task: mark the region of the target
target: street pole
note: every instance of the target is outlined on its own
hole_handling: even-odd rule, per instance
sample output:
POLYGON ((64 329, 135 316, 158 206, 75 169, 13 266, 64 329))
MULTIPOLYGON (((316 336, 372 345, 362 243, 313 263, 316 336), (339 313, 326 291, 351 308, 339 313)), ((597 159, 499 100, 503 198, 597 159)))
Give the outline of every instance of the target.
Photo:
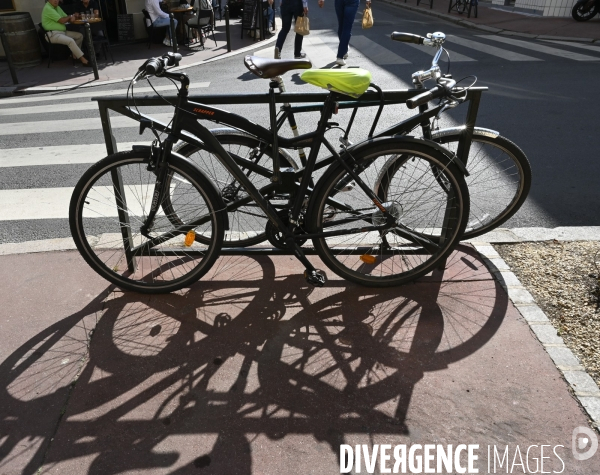
MULTIPOLYGON (((258 16, 259 14, 258 23, 260 34, 259 41, 262 41, 264 38, 264 26, 263 5, 263 1, 261 0, 257 0, 258 10, 258 16)), ((256 36, 255 39, 256 41, 256 36)))
POLYGON ((170 30, 171 44, 173 49, 173 53, 177 53, 178 51, 177 35, 175 29, 174 21, 174 17, 172 13, 169 14, 170 24, 170 30))
POLYGON ((227 51, 227 52, 231 52, 231 42, 230 31, 229 12, 229 8, 228 4, 226 4, 225 9, 225 15, 226 31, 227 51))
POLYGON ((0 37, 3 48, 5 52, 10 72, 14 86, 18 84, 18 81, 15 68, 14 67, 11 54, 6 37, 6 35, 3 29, 0 29, 0 37))
POLYGON ((99 76, 97 63, 96 58, 91 31, 90 23, 85 23, 85 31, 86 39, 88 46, 88 53, 89 57, 88 60, 92 62, 92 65, 95 79, 99 81, 99 76))

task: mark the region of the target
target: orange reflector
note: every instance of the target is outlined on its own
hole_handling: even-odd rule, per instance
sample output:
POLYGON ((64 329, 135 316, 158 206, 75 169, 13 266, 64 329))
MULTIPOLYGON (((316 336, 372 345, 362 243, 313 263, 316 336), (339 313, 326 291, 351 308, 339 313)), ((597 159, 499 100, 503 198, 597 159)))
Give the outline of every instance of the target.
POLYGON ((185 240, 185 246, 189 247, 194 243, 196 234, 194 230, 190 230, 186 235, 185 240))
POLYGON ((361 255, 360 258, 362 261, 368 264, 374 264, 376 261, 376 257, 371 255, 365 254, 366 255, 361 255))

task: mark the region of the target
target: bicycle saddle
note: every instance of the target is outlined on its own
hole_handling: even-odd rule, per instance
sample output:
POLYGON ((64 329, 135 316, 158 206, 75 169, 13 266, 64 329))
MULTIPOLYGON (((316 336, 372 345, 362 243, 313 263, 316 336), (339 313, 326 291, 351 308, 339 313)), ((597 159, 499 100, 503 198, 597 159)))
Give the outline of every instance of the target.
POLYGON ((253 73, 259 77, 269 79, 281 75, 291 70, 300 69, 310 69, 312 65, 311 61, 306 59, 291 59, 287 60, 275 59, 270 59, 254 56, 247 55, 244 59, 245 66, 253 73))

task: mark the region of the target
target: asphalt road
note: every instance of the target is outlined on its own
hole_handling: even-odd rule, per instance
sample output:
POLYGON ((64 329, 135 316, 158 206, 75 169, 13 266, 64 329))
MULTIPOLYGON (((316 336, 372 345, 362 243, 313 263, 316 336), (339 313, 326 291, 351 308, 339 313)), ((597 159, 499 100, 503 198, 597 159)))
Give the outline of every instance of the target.
MULTIPOLYGON (((440 30, 449 35, 447 47, 451 52, 451 72, 455 78, 477 75, 477 85, 490 87, 482 99, 477 125, 497 130, 518 144, 527 154, 533 168, 533 184, 526 205, 504 226, 513 227, 600 226, 600 189, 598 185, 600 138, 596 132, 596 108, 600 103, 592 87, 600 70, 600 47, 595 51, 576 46, 523 40, 524 44, 500 42, 497 37, 384 4, 375 4, 374 9, 375 27, 362 31, 358 15, 348 65, 370 69, 375 83, 384 88, 398 89, 408 87, 411 73, 429 67, 431 57, 426 47, 416 47, 391 41, 388 34, 395 30, 422 34, 440 30), (499 55, 508 55, 524 56, 520 60, 509 60, 499 55), (552 52, 540 50, 540 45, 552 48, 552 52)), ((88 97, 73 97, 70 92, 45 102, 0 102, 0 194, 13 190, 40 189, 25 206, 35 207, 35 201, 42 200, 52 189, 73 187, 89 164, 75 156, 71 163, 25 165, 1 164, 10 158, 12 149, 48 150, 49 146, 66 147, 79 145, 97 149, 102 142, 102 132, 93 125, 98 116, 96 109, 70 110, 90 103, 88 97), (71 130, 74 123, 85 130, 71 130)), ((208 81, 209 87, 192 90, 195 94, 267 92, 267 81, 257 78, 247 71, 241 55, 186 70, 194 84, 208 81)), ((329 0, 322 10, 311 6, 310 16, 312 32, 305 40, 305 49, 317 67, 332 67, 337 47, 336 24, 333 2, 329 0)), ((64 217, 33 219, 0 219, 0 242, 16 242, 69 236, 68 223, 64 217)), ((356 140, 365 137, 373 121, 375 110, 364 110, 359 113, 350 138, 356 140)), ((231 109, 264 125, 268 122, 267 106, 238 106, 231 109)), ((412 114, 403 106, 384 110, 379 127, 384 128, 412 114)), ((141 138, 134 127, 114 129, 118 143, 152 139, 148 131, 141 138)), ((297 74, 288 73, 285 77, 288 91, 317 91, 315 87, 302 82, 297 74)), ((459 124, 465 119, 466 107, 460 107, 447 114, 440 122, 440 126, 459 124)), ((299 118, 299 130, 308 131, 315 127, 317 116, 308 114, 299 118)), ((289 35, 283 51, 283 57, 291 57, 293 36, 289 35)), ((124 84, 92 88, 96 93, 125 88, 124 84)), ((167 113, 170 107, 147 109, 153 113, 167 113)), ((343 124, 349 115, 343 112, 338 121, 343 124)), ((258 54, 271 56, 271 46, 258 54)), ((154 79, 153 85, 167 84, 166 80, 154 79)), ((4 198, 4 206, 12 206, 12 194, 9 201, 4 198)))

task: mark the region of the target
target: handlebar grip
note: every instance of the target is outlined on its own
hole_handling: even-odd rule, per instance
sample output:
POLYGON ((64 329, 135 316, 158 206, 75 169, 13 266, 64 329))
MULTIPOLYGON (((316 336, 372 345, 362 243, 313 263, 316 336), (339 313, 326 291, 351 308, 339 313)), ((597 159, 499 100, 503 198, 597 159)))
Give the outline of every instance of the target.
POLYGON ((174 66, 178 65, 182 58, 182 55, 178 53, 168 53, 167 62, 167 66, 174 66))
POLYGON ((442 86, 439 85, 425 92, 406 100, 406 104, 409 109, 413 109, 428 102, 433 99, 440 97, 444 94, 445 90, 446 89, 442 86))
POLYGON ((393 32, 391 35, 391 39, 395 41, 418 44, 423 44, 425 38, 421 36, 409 33, 399 32, 393 32))
POLYGON ((146 62, 145 66, 145 70, 147 74, 156 75, 160 75, 164 70, 165 66, 162 58, 151 58, 146 62))

